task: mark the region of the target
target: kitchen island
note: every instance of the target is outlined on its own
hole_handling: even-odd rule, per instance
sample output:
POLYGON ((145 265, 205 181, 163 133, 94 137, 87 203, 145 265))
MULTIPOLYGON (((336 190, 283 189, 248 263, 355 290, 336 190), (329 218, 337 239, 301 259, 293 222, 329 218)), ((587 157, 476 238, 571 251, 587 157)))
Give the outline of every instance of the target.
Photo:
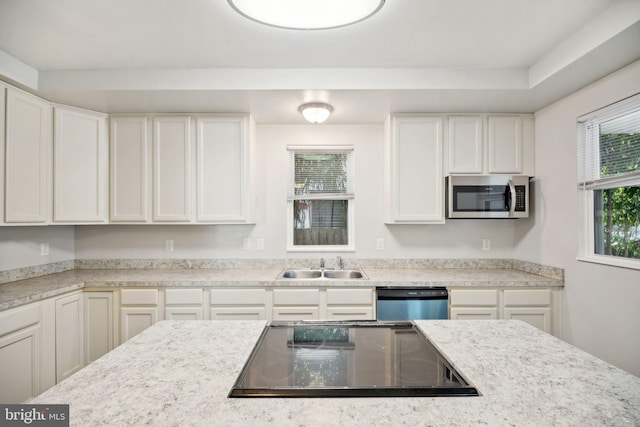
POLYGON ((640 425, 640 379, 522 322, 499 321, 416 321, 417 325, 449 360, 481 393, 478 397, 390 398, 227 398, 229 392, 265 325, 264 321, 164 321, 156 324, 34 399, 33 403, 69 403, 71 425, 219 425, 223 426, 302 425, 315 426, 430 425, 633 426, 640 425))

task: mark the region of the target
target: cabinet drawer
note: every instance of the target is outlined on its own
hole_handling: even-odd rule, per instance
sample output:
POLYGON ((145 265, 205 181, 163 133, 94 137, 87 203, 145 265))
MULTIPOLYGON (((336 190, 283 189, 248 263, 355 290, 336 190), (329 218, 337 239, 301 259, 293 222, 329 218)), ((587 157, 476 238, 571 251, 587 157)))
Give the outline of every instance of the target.
POLYGON ((450 301, 452 306, 496 306, 498 303, 498 290, 486 290, 488 289, 480 290, 475 289, 473 290, 454 290, 456 289, 450 291, 450 301))
POLYGON ((183 305, 198 304, 202 304, 203 294, 202 289, 165 289, 165 301, 167 305, 183 305))
POLYGON ((327 305, 358 305, 373 304, 373 289, 363 289, 351 288, 349 289, 327 289, 327 305))
POLYGON ((211 305, 264 305, 266 300, 266 293, 265 289, 213 289, 210 291, 211 301, 211 305))
POLYGON ((40 308, 38 304, 34 304, 12 309, 0 314, 0 336, 7 334, 40 322, 40 308))
POLYGON ((302 305, 318 305, 320 302, 320 293, 319 289, 275 289, 273 292, 273 305, 293 305, 297 306, 302 305))
POLYGON ((551 305, 551 289, 523 289, 521 290, 504 290, 504 302, 505 306, 547 306, 551 305))
POLYGON ((158 289, 122 289, 121 292, 121 305, 158 305, 158 289))

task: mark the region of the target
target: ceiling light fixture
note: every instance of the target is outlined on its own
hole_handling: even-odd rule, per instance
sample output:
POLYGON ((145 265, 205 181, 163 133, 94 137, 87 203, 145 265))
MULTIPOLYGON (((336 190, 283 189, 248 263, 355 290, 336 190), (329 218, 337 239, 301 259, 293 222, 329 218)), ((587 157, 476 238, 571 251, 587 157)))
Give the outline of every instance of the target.
POLYGON ((317 124, 322 123, 327 120, 327 119, 333 111, 333 107, 329 104, 317 102, 313 102, 300 105, 298 109, 300 112, 308 122, 317 124))
POLYGON ((240 14, 254 21, 267 25, 286 29, 309 30, 328 29, 341 27, 353 24, 369 18, 381 9, 386 0, 228 0, 229 5, 240 14))

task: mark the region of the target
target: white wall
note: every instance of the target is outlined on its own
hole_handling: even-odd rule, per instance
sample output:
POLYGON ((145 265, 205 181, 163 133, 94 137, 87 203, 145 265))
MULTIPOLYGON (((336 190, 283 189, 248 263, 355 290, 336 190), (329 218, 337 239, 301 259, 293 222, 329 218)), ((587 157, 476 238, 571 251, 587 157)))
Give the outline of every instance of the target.
POLYGON ((355 148, 355 175, 356 253, 340 254, 346 257, 371 258, 400 258, 404 257, 455 258, 513 257, 515 221, 491 220, 451 220, 445 225, 383 225, 383 153, 384 125, 258 125, 256 130, 257 138, 258 180, 258 208, 256 225, 193 226, 185 225, 156 226, 140 225, 77 226, 76 231, 76 257, 80 259, 117 258, 282 258, 322 256, 318 253, 286 253, 286 225, 287 145, 336 145, 353 144, 355 148), (492 251, 480 250, 482 238, 492 238, 492 251), (265 251, 255 251, 256 238, 265 238, 265 251), (376 238, 385 238, 385 251, 376 250, 376 238), (166 239, 174 240, 174 252, 165 252, 166 239), (243 238, 251 238, 251 250, 243 250, 243 238))
POLYGON ((74 226, 18 227, 5 226, 0 228, 0 271, 8 270, 74 259, 74 226), (49 255, 45 256, 40 255, 40 243, 49 243, 49 255))
POLYGON ((575 261, 577 250, 577 191, 576 168, 576 118, 582 115, 634 94, 640 92, 640 60, 623 69, 563 99, 536 113, 535 124, 536 177, 535 182, 535 221, 517 224, 516 235, 517 247, 516 258, 564 268, 566 285, 563 297, 563 339, 636 375, 640 375, 640 271, 575 261))

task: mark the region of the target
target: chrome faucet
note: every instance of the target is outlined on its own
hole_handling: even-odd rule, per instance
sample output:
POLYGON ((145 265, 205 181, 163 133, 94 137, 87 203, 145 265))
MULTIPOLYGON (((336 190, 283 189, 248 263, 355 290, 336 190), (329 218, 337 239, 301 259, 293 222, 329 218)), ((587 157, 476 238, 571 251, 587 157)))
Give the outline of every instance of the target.
POLYGON ((340 270, 344 270, 344 261, 342 257, 341 256, 337 256, 338 264, 340 270))
POLYGON ((325 269, 325 262, 324 258, 321 258, 320 261, 320 269, 323 270, 325 269))

